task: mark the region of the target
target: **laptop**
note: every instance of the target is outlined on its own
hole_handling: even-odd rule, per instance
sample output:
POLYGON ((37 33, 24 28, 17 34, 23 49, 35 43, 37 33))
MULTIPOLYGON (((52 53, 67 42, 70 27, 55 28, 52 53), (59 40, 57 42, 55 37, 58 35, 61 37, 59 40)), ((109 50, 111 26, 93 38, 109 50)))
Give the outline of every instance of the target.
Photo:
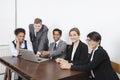
POLYGON ((36 57, 33 51, 31 51, 24 49, 20 49, 19 51, 22 56, 23 59, 35 62, 42 62, 48 60, 50 59, 43 58, 37 57, 39 58, 36 57))

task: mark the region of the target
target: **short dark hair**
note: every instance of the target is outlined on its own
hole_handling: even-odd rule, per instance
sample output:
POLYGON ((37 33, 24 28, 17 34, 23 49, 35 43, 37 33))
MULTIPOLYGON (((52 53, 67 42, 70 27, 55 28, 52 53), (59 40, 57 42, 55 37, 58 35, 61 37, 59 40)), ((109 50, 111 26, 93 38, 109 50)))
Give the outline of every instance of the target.
POLYGON ((34 24, 38 24, 42 23, 42 20, 39 18, 35 18, 34 23, 34 24))
POLYGON ((88 37, 92 40, 97 42, 100 41, 101 43, 101 39, 102 39, 100 34, 98 32, 94 31, 92 32, 91 32, 86 36, 88 37))
POLYGON ((60 36, 62 35, 62 31, 59 29, 57 28, 53 30, 53 34, 54 36, 54 32, 57 31, 59 32, 60 36))
POLYGON ((26 34, 24 29, 22 28, 17 28, 16 30, 15 28, 14 34, 17 35, 22 32, 22 33, 26 34))

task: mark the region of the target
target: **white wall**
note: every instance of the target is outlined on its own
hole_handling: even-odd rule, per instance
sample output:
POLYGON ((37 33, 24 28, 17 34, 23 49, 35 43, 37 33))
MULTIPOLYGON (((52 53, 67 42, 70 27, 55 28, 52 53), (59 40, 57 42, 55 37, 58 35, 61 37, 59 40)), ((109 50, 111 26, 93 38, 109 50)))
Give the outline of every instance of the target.
POLYGON ((111 59, 112 60, 117 62, 120 63, 119 57, 120 55, 119 46, 120 48, 120 28, 119 30, 120 22, 120 0, 18 0, 18 9, 18 27, 22 27, 26 29, 27 31, 27 39, 29 39, 28 32, 28 26, 31 22, 32 24, 34 20, 37 16, 43 20, 43 23, 47 25, 49 29, 49 38, 50 42, 53 41, 52 36, 52 30, 57 27, 58 28, 60 28, 63 32, 63 34, 62 39, 66 41, 68 42, 66 43, 70 43, 70 41, 68 35, 69 29, 71 29, 73 27, 77 27, 80 29, 81 33, 81 39, 84 43, 85 42, 86 36, 89 32, 94 31, 98 31, 102 36, 102 45, 107 51, 108 52, 111 59))
POLYGON ((14 35, 13 31, 15 28, 15 1, 13 0, 0 0, 0 12, 1 10, 0 15, 0 45, 8 45, 14 38, 13 39, 14 35))

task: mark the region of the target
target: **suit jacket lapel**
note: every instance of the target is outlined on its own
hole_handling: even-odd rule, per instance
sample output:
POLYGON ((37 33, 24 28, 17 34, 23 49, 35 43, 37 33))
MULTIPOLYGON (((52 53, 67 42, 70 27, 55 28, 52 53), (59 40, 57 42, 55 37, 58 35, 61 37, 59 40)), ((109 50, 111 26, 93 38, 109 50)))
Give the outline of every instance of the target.
POLYGON ((73 61, 78 54, 78 51, 80 54, 80 51, 79 51, 81 47, 80 48, 80 43, 81 43, 80 41, 76 49, 73 59, 73 61))
POLYGON ((43 32, 38 32, 36 36, 37 40, 38 39, 41 37, 42 33, 43 32))
POLYGON ((53 42, 50 46, 50 50, 54 51, 55 42, 53 42))
POLYGON ((66 53, 70 56, 68 56, 69 60, 71 60, 73 47, 73 43, 69 49, 68 53, 66 53))
POLYGON ((58 44, 57 43, 57 48, 55 49, 58 49, 62 41, 60 40, 58 44))
POLYGON ((33 39, 35 39, 36 38, 34 29, 34 25, 32 24, 31 28, 30 26, 31 32, 32 37, 33 35, 33 39))

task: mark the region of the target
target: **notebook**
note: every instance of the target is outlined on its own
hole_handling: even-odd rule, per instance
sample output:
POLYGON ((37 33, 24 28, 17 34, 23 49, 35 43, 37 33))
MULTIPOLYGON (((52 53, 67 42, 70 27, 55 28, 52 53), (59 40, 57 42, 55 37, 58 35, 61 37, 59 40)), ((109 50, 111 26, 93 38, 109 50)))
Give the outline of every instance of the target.
POLYGON ((19 52, 22 56, 23 59, 35 62, 42 62, 48 60, 50 59, 42 58, 39 57, 39 58, 36 57, 33 51, 30 51, 26 49, 20 49, 19 52))

